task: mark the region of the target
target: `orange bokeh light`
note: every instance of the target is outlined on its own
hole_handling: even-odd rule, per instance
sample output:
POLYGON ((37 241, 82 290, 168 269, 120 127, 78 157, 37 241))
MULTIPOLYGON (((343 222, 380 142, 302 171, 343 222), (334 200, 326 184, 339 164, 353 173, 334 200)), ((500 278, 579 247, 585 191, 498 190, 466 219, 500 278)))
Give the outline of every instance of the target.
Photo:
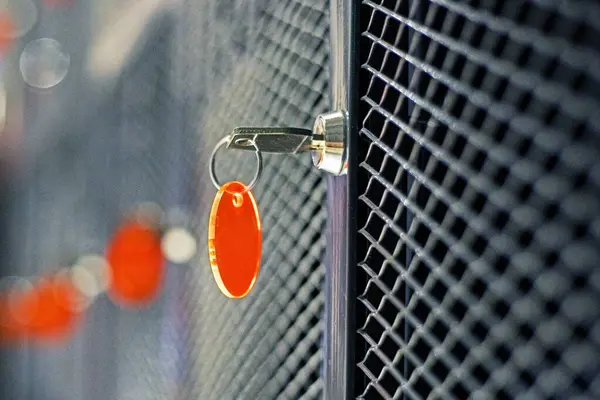
POLYGON ((161 247, 161 240, 159 232, 149 225, 133 219, 122 224, 113 237, 107 251, 107 260, 110 266, 111 276, 111 285, 108 291, 111 297, 122 305, 129 306, 143 306, 153 300, 159 290, 162 281, 164 265, 164 260, 161 247))
POLYGON ((15 27, 13 19, 6 13, 0 12, 0 54, 5 52, 9 49, 12 44, 14 40, 15 34, 15 27))
POLYGON ((26 290, 11 289, 8 293, 3 293, 0 298, 0 343, 12 343, 24 340, 40 341, 41 342, 62 340, 71 335, 81 318, 82 311, 79 305, 82 299, 81 295, 69 278, 62 275, 42 278, 33 288, 26 290))

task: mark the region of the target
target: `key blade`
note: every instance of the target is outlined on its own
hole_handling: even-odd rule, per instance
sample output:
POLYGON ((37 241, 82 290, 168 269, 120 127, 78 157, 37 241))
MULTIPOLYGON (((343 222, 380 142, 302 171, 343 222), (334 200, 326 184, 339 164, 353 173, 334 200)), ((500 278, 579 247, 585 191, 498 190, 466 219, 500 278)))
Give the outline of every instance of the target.
POLYGON ((303 151, 307 151, 311 150, 312 130, 297 128, 267 128, 239 127, 234 129, 227 144, 227 149, 235 149, 255 151, 257 150, 264 153, 294 154, 303 151))

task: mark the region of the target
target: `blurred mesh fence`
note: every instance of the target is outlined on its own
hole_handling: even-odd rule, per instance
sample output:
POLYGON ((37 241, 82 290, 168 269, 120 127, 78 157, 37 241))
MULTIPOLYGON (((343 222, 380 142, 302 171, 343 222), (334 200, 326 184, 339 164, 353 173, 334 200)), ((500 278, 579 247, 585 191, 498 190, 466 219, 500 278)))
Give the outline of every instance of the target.
MULTIPOLYGON (((10 238, 6 251, 4 275, 32 276, 45 269, 70 264, 80 253, 101 252, 121 215, 137 203, 151 201, 163 205, 172 220, 186 223, 198 235, 199 253, 189 268, 170 265, 161 297, 151 308, 140 311, 120 310, 103 297, 93 305, 82 330, 69 344, 50 349, 24 348, 3 352, 3 398, 40 400, 69 399, 315 399, 321 397, 321 329, 325 208, 325 186, 308 157, 265 156, 264 174, 254 190, 263 219, 263 264, 255 289, 248 298, 236 301, 224 299, 215 285, 206 254, 207 220, 215 190, 208 176, 208 158, 216 142, 237 125, 285 125, 307 127, 328 104, 328 4, 317 1, 256 1, 200 1, 167 2, 170 11, 157 19, 148 40, 140 45, 113 89, 102 101, 89 101, 91 83, 83 78, 84 55, 95 39, 95 31, 84 28, 97 10, 90 2, 55 11, 42 11, 39 25, 25 39, 48 36, 58 39, 71 54, 72 66, 64 83, 45 94, 27 90, 28 120, 25 145, 37 150, 33 166, 11 188, 5 221, 10 238), (55 112, 63 118, 46 124, 49 114, 55 112)), ((222 151, 218 154, 217 172, 222 180, 249 180, 255 169, 253 154, 222 151)))
MULTIPOLYGON (((263 221, 263 262, 255 290, 244 300, 232 301, 224 298, 215 286, 207 257, 199 257, 197 268, 191 271, 188 298, 191 319, 189 348, 191 352, 189 374, 185 380, 187 398, 216 399, 318 399, 321 393, 320 365, 321 361, 320 340, 322 328, 320 323, 324 299, 322 291, 325 217, 324 200, 325 188, 320 176, 312 166, 310 157, 265 156, 265 172, 254 191, 263 221)), ((195 158, 199 183, 196 194, 198 201, 197 232, 205 238, 209 211, 216 190, 211 184, 207 171, 209 156, 216 143, 236 125, 276 126, 280 125, 310 127, 318 113, 326 109, 328 104, 328 36, 327 3, 316 1, 229 2, 211 2, 202 8, 191 2, 185 12, 184 39, 177 58, 183 61, 185 70, 180 74, 186 113, 186 129, 193 133, 200 144, 195 158)), ((217 173, 221 179, 250 180, 256 168, 253 154, 218 153, 217 173)), ((203 239, 200 254, 206 253, 203 239)))
POLYGON ((361 8, 361 89, 359 253, 356 397, 368 399, 413 399, 458 398, 495 399, 600 398, 600 247, 600 121, 598 112, 600 105, 600 7, 594 1, 427 1, 363 0, 361 8))

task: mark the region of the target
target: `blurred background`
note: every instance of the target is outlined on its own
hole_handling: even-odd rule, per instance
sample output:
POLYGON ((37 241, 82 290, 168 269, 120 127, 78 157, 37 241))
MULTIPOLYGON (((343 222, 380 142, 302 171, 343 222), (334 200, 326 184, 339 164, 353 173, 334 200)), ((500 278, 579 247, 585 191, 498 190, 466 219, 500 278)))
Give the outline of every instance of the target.
MULTIPOLYGON (((147 307, 126 310, 102 294, 93 299, 81 325, 69 340, 48 346, 27 343, 2 349, 0 398, 13 400, 124 399, 223 399, 320 398, 320 353, 325 213, 325 188, 309 157, 265 156, 265 172, 254 191, 261 212, 264 232, 262 270, 254 291, 244 300, 228 301, 215 286, 206 255, 207 221, 215 191, 208 176, 208 158, 216 142, 237 125, 283 125, 311 127, 316 115, 328 105, 328 3, 316 0, 282 1, 255 0, 199 1, 175 0, 0 0, 0 11, 12 19, 13 31, 0 29, 0 39, 11 43, 2 54, 1 131, 0 266, 5 282, 14 282, 14 277, 29 279, 52 269, 72 266, 82 255, 101 254, 125 214, 141 203, 151 202, 162 207, 170 223, 187 229, 197 240, 197 255, 190 263, 168 265, 158 298, 147 307)), ((223 154, 216 161, 220 179, 250 181, 255 169, 254 154, 223 154)))
MULTIPOLYGON (((196 399, 383 399, 600 399, 600 117, 600 5, 595 0, 371 0, 330 2, 311 0, 0 0, 0 339, 7 339, 4 317, 13 300, 3 298, 4 289, 27 287, 48 271, 78 270, 74 283, 86 291, 85 316, 67 340, 45 345, 32 341, 0 347, 0 398, 13 400, 196 399), (210 270, 206 246, 208 218, 215 191, 208 174, 209 157, 216 143, 237 125, 311 127, 316 116, 341 102, 349 109, 349 178, 322 178, 307 156, 265 155, 265 172, 254 190, 263 223, 263 266, 254 289, 245 299, 230 301, 219 292, 210 270), (101 292, 107 281, 89 271, 114 240, 114 234, 133 210, 161 210, 167 233, 176 228, 180 235, 154 300, 143 307, 126 307, 101 292)), ((249 182, 255 171, 254 154, 220 152, 216 158, 219 179, 249 182)))

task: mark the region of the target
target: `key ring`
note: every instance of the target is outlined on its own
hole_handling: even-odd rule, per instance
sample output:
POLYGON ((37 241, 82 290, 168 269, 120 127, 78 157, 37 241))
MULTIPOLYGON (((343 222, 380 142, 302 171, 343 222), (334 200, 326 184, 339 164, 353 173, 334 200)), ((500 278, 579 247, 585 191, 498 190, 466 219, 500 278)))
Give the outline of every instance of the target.
MULTIPOLYGON (((216 154, 220 148, 229 143, 231 136, 226 136, 218 142, 211 154, 209 166, 209 171, 212 182, 218 191, 222 186, 222 185, 218 180, 216 176, 215 167, 216 154)), ((252 146, 255 148, 255 152, 257 161, 257 169, 253 179, 247 186, 245 190, 240 194, 244 194, 249 191, 255 186, 259 179, 262 173, 263 164, 262 160, 262 156, 260 151, 254 140, 250 139, 246 139, 244 146, 252 146)))
POLYGON ((260 269, 260 263, 262 251, 262 226, 258 206, 251 190, 259 179, 262 171, 262 158, 260 149, 254 138, 236 138, 232 135, 228 135, 219 141, 212 152, 209 164, 209 170, 212 182, 218 188, 211 209, 208 227, 208 252, 209 262, 217 285, 223 294, 230 298, 241 298, 246 296, 254 286, 260 269), (255 176, 248 186, 238 181, 231 181, 221 185, 215 174, 215 157, 218 150, 225 145, 230 148, 234 145, 239 145, 246 149, 254 147, 258 164, 255 176))

